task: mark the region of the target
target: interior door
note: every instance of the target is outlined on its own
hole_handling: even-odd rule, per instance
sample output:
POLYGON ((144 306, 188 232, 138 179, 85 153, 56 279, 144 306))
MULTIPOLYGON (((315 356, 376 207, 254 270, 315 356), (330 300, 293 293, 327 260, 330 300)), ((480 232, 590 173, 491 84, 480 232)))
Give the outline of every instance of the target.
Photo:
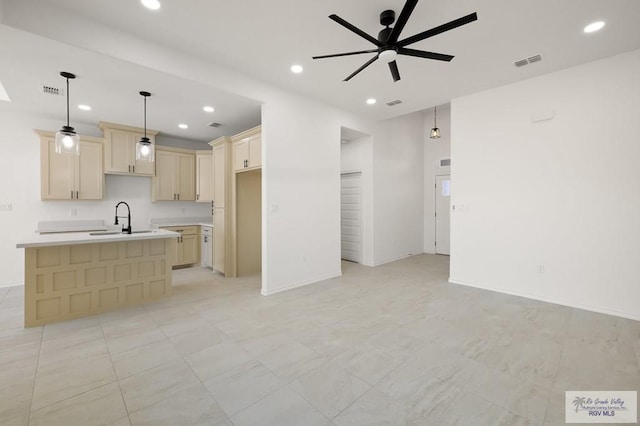
POLYGON ((436 175, 435 196, 435 225, 436 245, 435 252, 438 254, 450 255, 450 210, 451 182, 450 175, 436 175))
POLYGON ((341 175, 341 255, 342 259, 359 263, 362 261, 362 224, 361 201, 361 172, 355 173, 346 173, 341 175))

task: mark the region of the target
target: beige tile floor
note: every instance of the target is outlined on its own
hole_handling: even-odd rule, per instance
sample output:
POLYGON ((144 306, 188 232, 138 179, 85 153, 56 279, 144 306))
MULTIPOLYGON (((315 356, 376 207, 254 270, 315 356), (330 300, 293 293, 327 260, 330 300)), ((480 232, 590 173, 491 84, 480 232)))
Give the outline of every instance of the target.
POLYGON ((555 425, 564 423, 564 390, 640 390, 640 323, 632 321, 455 285, 447 284, 448 257, 422 255, 374 268, 343 262, 344 276, 270 297, 259 295, 259 278, 225 279, 205 268, 175 271, 175 295, 156 303, 73 321, 28 329, 22 329, 22 287, 0 289, 0 424, 5 425, 369 425, 555 425))

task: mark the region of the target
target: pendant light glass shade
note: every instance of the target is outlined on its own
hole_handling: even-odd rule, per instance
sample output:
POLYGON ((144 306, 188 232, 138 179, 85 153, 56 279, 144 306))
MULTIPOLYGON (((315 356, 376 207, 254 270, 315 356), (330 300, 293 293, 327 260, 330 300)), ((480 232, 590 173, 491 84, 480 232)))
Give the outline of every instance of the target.
POLYGON ((55 154, 74 155, 80 155, 80 141, 79 135, 77 135, 73 127, 69 126, 69 79, 74 79, 75 75, 68 72, 61 72, 60 75, 66 79, 67 89, 67 124, 63 126, 61 130, 56 133, 55 140, 55 154))
POLYGON ((438 106, 434 107, 434 127, 431 129, 430 134, 430 138, 433 139, 438 139, 441 137, 440 130, 437 126, 436 120, 437 116, 437 107, 438 106))
POLYGON ((151 96, 150 92, 141 91, 140 93, 144 98, 144 136, 136 144, 136 160, 139 161, 150 162, 154 162, 155 159, 154 144, 152 144, 146 133, 146 103, 147 97, 151 96))

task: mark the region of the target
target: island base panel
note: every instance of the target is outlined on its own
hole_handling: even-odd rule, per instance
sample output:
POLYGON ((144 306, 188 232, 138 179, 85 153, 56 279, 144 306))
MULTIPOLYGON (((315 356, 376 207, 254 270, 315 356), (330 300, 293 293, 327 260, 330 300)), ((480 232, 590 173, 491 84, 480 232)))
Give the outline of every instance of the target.
POLYGON ((115 242, 26 248, 25 253, 25 327, 29 327, 82 317, 138 304, 168 296, 172 293, 172 267, 175 256, 176 239, 171 238, 115 242))

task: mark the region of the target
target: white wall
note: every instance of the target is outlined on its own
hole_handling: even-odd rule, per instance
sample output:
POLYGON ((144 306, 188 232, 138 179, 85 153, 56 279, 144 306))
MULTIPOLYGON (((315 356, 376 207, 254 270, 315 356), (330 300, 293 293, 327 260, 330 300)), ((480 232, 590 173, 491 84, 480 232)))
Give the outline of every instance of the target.
POLYGON ((424 204, 424 116, 423 112, 419 112, 380 122, 374 136, 373 152, 374 180, 374 264, 378 265, 423 252, 424 204))
POLYGON ((452 182, 452 203, 456 208, 452 216, 451 281, 640 320, 640 151, 638 118, 640 114, 640 51, 635 51, 452 101, 452 182), (531 116, 556 111, 553 120, 533 123, 531 116))
MULTIPOLYGON (((451 125, 450 104, 438 106, 437 115, 437 125, 441 132, 441 138, 437 139, 429 139, 430 131, 434 124, 434 110, 430 109, 425 112, 424 119, 424 221, 424 253, 435 253, 435 188, 435 176, 450 174, 450 167, 439 167, 440 159, 451 158, 451 125)), ((455 183, 452 183, 452 191, 455 191, 455 183)))
POLYGON ((361 197, 362 243, 363 250, 362 257, 362 264, 369 266, 374 266, 373 251, 373 146, 373 136, 366 136, 341 144, 341 173, 350 172, 361 172, 361 197))
MULTIPOLYGON (((208 216, 211 212, 209 203, 182 202, 151 202, 151 178, 107 175, 105 186, 105 199, 100 201, 51 201, 41 202, 40 197, 40 146, 39 137, 33 132, 33 128, 57 131, 62 123, 45 118, 34 116, 12 108, 12 104, 1 102, 0 107, 0 126, 3 130, 0 139, 0 150, 4 153, 0 158, 0 204, 12 204, 12 211, 0 213, 0 286, 23 283, 24 261, 24 250, 15 248, 17 243, 34 232, 38 221, 47 220, 64 220, 103 219, 109 223, 113 223, 115 204, 122 199, 130 204, 132 212, 132 226, 139 229, 148 227, 148 220, 153 217, 208 216), (72 209, 76 210, 77 216, 69 216, 72 209)), ((96 136, 101 136, 97 128, 93 126, 84 126, 75 124, 76 130, 81 134, 96 136)))

